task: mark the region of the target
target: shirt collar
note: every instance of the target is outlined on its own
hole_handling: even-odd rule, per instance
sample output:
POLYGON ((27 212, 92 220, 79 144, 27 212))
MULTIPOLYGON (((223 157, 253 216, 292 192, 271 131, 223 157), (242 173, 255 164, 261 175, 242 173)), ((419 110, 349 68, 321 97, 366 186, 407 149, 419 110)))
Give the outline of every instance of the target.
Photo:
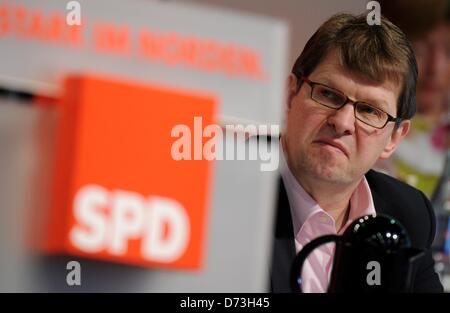
MULTIPOLYGON (((327 215, 332 219, 331 215, 321 208, 319 204, 307 193, 297 180, 289 168, 287 164, 283 150, 280 148, 280 171, 284 183, 290 206, 293 224, 294 235, 297 235, 304 223, 314 215, 320 212, 321 213, 327 215)), ((371 190, 364 175, 361 181, 350 198, 350 210, 348 220, 340 233, 344 231, 348 225, 352 223, 356 219, 364 215, 372 214, 376 213, 374 205, 371 190)))

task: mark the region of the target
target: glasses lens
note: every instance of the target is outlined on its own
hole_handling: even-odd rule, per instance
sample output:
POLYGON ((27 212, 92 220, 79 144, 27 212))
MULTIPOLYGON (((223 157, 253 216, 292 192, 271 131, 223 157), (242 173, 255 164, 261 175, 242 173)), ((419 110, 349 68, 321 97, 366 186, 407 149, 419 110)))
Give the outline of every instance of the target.
POLYGON ((338 108, 342 106, 345 102, 346 101, 346 97, 342 94, 337 91, 322 85, 314 85, 314 87, 312 91, 312 98, 316 101, 328 107, 333 108, 338 108))
POLYGON ((362 102, 358 102, 356 103, 355 104, 355 113, 357 118, 365 123, 375 127, 380 127, 384 126, 388 118, 388 114, 384 112, 379 109, 372 106, 368 104, 362 102))

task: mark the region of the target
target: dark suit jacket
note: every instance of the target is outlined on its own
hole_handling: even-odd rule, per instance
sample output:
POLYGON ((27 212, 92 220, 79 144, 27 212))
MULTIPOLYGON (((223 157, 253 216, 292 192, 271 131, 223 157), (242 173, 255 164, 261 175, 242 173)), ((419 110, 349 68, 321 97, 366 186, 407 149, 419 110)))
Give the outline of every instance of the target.
MULTIPOLYGON (((430 249, 435 233, 435 216, 430 202, 423 193, 410 186, 384 174, 371 170, 365 175, 370 187, 377 213, 387 214, 395 218, 406 228, 411 240, 413 247, 427 249, 426 255, 421 259, 414 276, 413 292, 442 292, 443 289, 438 277, 434 270, 434 263, 430 249)), ((271 291, 276 292, 291 292, 289 281, 290 270, 295 254, 294 235, 289 203, 283 182, 280 177, 280 184, 272 260, 271 277, 271 291)))

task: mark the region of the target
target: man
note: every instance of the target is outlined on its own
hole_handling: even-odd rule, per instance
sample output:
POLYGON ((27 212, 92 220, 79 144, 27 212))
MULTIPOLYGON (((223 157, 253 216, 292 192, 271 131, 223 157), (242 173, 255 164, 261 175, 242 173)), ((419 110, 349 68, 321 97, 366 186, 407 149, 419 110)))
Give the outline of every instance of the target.
MULTIPOLYGON (((326 234, 341 234, 352 221, 362 215, 374 213, 383 213, 394 217, 406 227, 414 247, 428 249, 414 277, 414 292, 442 292, 442 287, 434 268, 434 263, 429 249, 434 237, 435 219, 431 205, 423 193, 390 177, 370 170, 377 160, 389 157, 409 131, 411 119, 415 112, 415 93, 417 74, 417 66, 411 46, 399 28, 382 17, 381 25, 368 26, 365 15, 338 14, 326 21, 310 39, 295 64, 288 80, 287 115, 286 127, 281 136, 281 140, 286 166, 282 170, 272 263, 271 287, 274 292, 290 292, 289 273, 295 255, 307 243, 313 239, 326 234)), ((333 249, 323 246, 314 251, 304 266, 302 289, 307 292, 326 292, 333 256, 333 249)))

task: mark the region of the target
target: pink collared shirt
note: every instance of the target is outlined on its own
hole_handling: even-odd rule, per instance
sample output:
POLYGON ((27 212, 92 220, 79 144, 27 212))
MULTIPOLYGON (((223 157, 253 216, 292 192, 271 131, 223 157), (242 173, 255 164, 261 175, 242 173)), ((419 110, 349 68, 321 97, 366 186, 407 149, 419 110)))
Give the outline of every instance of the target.
MULTIPOLYGON (((296 252, 297 253, 309 242, 314 239, 321 236, 331 234, 337 234, 335 224, 333 217, 320 207, 316 201, 306 192, 298 182, 283 159, 284 166, 282 168, 281 173, 286 190, 290 205, 294 231, 296 252)), ((303 266, 302 275, 302 288, 303 292, 309 292, 318 293, 327 291, 330 276, 334 253, 334 244, 330 244, 320 246, 311 253, 303 266)), ((375 209, 371 192, 365 176, 363 178, 350 198, 350 208, 348 220, 339 233, 340 234, 356 219, 364 215, 371 214, 375 214, 375 209)))

